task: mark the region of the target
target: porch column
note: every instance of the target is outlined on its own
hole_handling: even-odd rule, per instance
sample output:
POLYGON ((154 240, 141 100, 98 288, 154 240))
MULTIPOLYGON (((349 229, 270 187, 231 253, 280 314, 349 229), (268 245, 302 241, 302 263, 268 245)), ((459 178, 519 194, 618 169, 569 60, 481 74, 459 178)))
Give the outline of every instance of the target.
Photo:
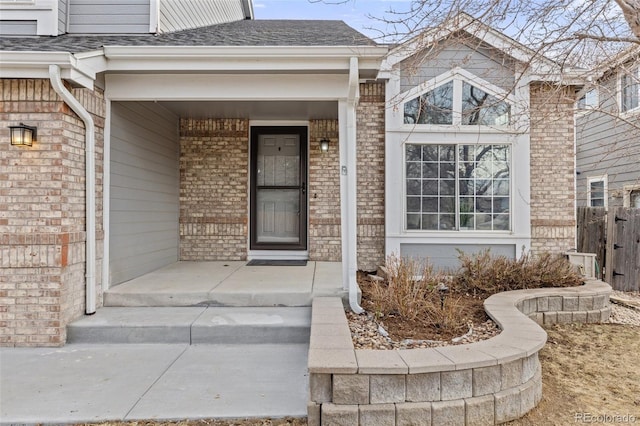
POLYGON ((347 98, 339 101, 339 137, 340 171, 341 236, 342 250, 342 276, 344 289, 349 291, 349 298, 351 309, 359 314, 362 310, 355 299, 357 267, 357 169, 356 132, 356 108, 359 96, 358 58, 351 58, 350 65, 349 85, 347 98))

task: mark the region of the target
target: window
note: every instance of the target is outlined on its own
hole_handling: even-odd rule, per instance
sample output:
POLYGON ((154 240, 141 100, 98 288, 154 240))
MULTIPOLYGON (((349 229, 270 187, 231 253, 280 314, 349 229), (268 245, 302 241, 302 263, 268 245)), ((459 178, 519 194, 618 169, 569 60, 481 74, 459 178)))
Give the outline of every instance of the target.
POLYGON ((639 67, 634 67, 630 72, 623 71, 620 80, 620 88, 621 98, 620 107, 622 112, 626 112, 638 108, 640 105, 640 86, 638 76, 639 67))
POLYGON ((594 207, 607 207, 607 179, 605 175, 601 177, 594 177, 588 179, 588 192, 589 206, 594 207))
POLYGON ((484 144, 460 145, 452 144, 431 144, 427 145, 407 144, 405 149, 406 161, 406 230, 480 230, 505 231, 510 229, 510 145, 484 144))
POLYGON ((506 126, 510 124, 511 108, 510 104, 480 88, 459 79, 453 79, 404 103, 404 124, 451 125, 455 124, 468 125, 497 126, 506 126))
POLYGON ((590 89, 577 101, 576 106, 578 110, 586 110, 593 109, 598 107, 598 91, 595 89, 590 89))
POLYGON ((632 190, 629 195, 630 197, 630 207, 636 208, 640 208, 640 189, 636 190, 632 190))
POLYGON ((451 81, 407 102, 404 109, 405 124, 452 124, 453 98, 453 82, 451 81))
POLYGON ((463 81, 462 88, 462 125, 484 125, 488 126, 501 125, 509 125, 510 105, 487 93, 482 90, 463 81))
POLYGON ((623 189, 623 206, 629 208, 640 208, 640 185, 625 185, 623 189))

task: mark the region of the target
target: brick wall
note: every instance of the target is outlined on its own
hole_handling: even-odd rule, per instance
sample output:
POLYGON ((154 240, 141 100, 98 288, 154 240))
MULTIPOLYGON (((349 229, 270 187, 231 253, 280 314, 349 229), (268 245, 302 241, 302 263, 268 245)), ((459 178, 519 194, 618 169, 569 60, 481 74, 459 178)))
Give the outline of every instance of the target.
POLYGON ((311 120, 309 127, 309 214, 309 260, 340 262, 342 257, 341 250, 341 229, 340 206, 339 137, 338 120, 311 120), (330 139, 330 147, 328 152, 322 153, 319 148, 320 140, 324 138, 330 139))
MULTIPOLYGON (((61 346, 66 340, 66 324, 81 315, 84 309, 85 291, 85 183, 84 124, 62 101, 54 91, 47 80, 6 80, 0 80, 0 153, 0 257, 0 346, 61 346), (10 143, 8 126, 20 123, 38 126, 37 142, 30 148, 13 147, 10 143)), ((102 182, 103 136, 105 109, 102 93, 79 89, 72 91, 93 116, 96 125, 97 223, 97 255, 102 258, 102 182)), ((101 304, 102 297, 100 277, 97 276, 97 304, 101 304)))
POLYGON ((385 85, 381 83, 360 84, 360 102, 357 108, 357 166, 358 170, 357 183, 358 192, 357 201, 357 219, 358 269, 372 271, 384 262, 385 235, 384 231, 385 187, 385 85))
POLYGON ((232 119, 208 119, 204 120, 180 119, 180 259, 193 261, 220 260, 245 260, 247 252, 248 214, 248 169, 249 125, 248 120, 232 119))
POLYGON ((575 234, 576 224, 575 220, 574 191, 575 174, 574 167, 574 132, 573 109, 575 98, 572 87, 561 87, 539 84, 531 87, 531 129, 530 133, 531 143, 531 202, 532 252, 548 251, 555 252, 563 252, 575 247, 575 234))

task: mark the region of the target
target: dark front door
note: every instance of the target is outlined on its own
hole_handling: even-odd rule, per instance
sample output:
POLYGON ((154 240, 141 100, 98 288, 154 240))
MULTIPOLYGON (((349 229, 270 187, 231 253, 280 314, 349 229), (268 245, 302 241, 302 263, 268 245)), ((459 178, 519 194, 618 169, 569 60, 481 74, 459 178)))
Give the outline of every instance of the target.
POLYGON ((264 250, 305 250, 307 233, 307 127, 252 127, 251 146, 251 249, 264 250))

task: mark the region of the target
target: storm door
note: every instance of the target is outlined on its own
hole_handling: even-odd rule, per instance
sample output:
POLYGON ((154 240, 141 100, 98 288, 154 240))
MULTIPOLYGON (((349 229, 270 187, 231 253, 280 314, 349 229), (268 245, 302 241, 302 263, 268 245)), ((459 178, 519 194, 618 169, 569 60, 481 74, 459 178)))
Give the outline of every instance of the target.
POLYGON ((251 145, 251 250, 306 250, 307 202, 307 163, 306 159, 307 135, 307 127, 253 127, 251 145))

